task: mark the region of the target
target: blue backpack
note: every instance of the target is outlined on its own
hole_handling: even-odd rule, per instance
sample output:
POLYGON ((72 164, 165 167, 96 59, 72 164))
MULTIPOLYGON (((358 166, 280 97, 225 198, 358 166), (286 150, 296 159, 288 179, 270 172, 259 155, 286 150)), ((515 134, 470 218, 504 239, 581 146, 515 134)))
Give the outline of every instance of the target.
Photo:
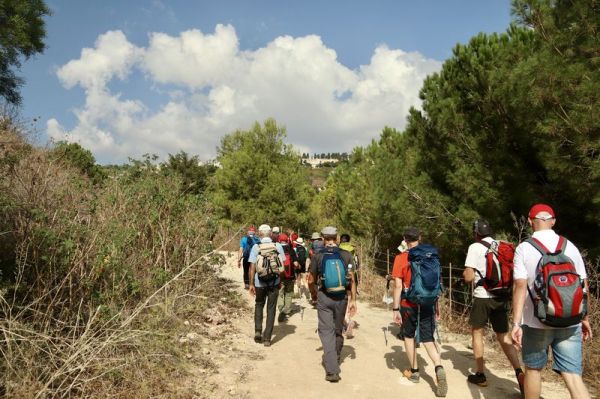
POLYGON ((253 236, 246 236, 245 239, 245 243, 243 251, 243 259, 246 260, 249 258, 251 250, 254 245, 254 244, 258 244, 260 242, 253 236))
POLYGON ((326 247, 319 250, 322 255, 321 268, 321 285, 323 290, 328 294, 332 296, 342 297, 346 295, 346 292, 349 281, 347 275, 347 269, 340 255, 340 249, 337 247, 326 247))
POLYGON ((441 267, 437 249, 433 246, 428 244, 421 244, 409 250, 409 254, 408 258, 411 269, 411 280, 409 288, 405 291, 407 299, 414 304, 427 306, 434 304, 441 293, 442 289, 441 284, 441 267))

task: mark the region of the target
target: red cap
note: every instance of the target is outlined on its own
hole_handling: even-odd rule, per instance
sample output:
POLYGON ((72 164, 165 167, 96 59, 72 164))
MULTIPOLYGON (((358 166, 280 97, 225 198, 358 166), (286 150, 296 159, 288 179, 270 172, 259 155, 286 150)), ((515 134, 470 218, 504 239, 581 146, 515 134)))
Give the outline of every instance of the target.
POLYGON ((256 232, 256 229, 253 225, 249 227, 248 230, 249 231, 256 232))
POLYGON ((555 213, 553 209, 549 205, 545 204, 536 204, 532 206, 529 212, 529 218, 532 219, 536 218, 544 220, 555 218, 555 213))
POLYGON ((287 234, 283 233, 281 233, 280 235, 279 233, 278 241, 281 243, 285 243, 289 242, 289 238, 287 234))

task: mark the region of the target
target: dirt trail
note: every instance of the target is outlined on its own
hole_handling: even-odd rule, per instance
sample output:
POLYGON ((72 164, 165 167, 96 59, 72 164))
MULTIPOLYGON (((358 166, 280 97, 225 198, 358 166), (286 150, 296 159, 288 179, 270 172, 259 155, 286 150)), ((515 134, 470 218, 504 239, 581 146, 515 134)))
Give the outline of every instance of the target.
MULTIPOLYGON (((401 376, 401 371, 408 366, 402 342, 393 335, 399 330, 390 324, 391 312, 359 302, 359 312, 355 319, 358 324, 355 338, 346 340, 342 353, 341 375, 342 379, 338 384, 326 383, 321 362, 322 348, 316 331, 317 323, 317 312, 303 299, 295 299, 296 311, 286 323, 276 323, 271 347, 267 348, 253 342, 253 298, 243 291, 248 300, 249 308, 241 319, 235 322, 239 332, 230 344, 235 348, 231 356, 219 361, 219 372, 214 378, 214 383, 219 385, 219 392, 212 392, 210 397, 261 398, 391 398, 396 397, 433 398, 435 380, 433 367, 423 348, 418 350, 422 377, 420 383, 413 384, 401 376)), ((466 378, 473 364, 472 352, 467 346, 469 337, 441 332, 442 363, 446 370, 449 384, 448 398, 520 398, 513 372, 502 354, 486 348, 489 387, 481 388, 467 383, 466 378)), ((568 394, 560 384, 543 382, 543 397, 547 399, 567 398, 568 394)), ((223 270, 223 276, 239 283, 242 292, 242 272, 235 265, 235 258, 230 256, 223 270)))

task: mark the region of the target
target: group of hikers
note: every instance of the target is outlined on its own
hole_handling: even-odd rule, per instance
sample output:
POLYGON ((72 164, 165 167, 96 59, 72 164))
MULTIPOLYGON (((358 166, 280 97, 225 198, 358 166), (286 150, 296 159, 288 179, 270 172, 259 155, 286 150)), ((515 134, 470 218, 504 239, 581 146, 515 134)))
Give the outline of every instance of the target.
MULTIPOLYGON (((475 362, 475 373, 468 375, 467 382, 482 387, 488 386, 484 365, 484 329, 490 324, 503 351, 514 370, 521 395, 528 399, 541 397, 541 371, 547 364, 551 348, 554 371, 561 375, 572 398, 591 398, 582 380, 582 358, 583 342, 593 337, 587 313, 589 291, 586 271, 581 254, 575 245, 553 230, 556 220, 555 211, 547 204, 535 204, 528 212, 528 222, 533 232, 530 237, 516 246, 508 242, 494 239, 491 225, 485 219, 477 219, 473 224, 473 243, 468 247, 463 274, 464 281, 473 284, 473 300, 469 318, 475 362), (525 369, 520 368, 519 350, 525 369)), ((252 226, 240 243, 239 263, 244 269, 244 282, 251 295, 255 296, 255 342, 270 346, 277 304, 279 300, 279 322, 285 322, 290 315, 294 284, 305 289, 317 311, 319 336, 324 351, 322 362, 327 382, 340 382, 340 365, 344 336, 351 338, 354 322, 350 319, 357 313, 357 280, 358 260, 347 234, 338 237, 337 228, 329 226, 312 235, 309 245, 305 248, 303 239, 292 233, 286 234, 263 223, 256 231, 252 226), (263 314, 265 303, 267 307, 266 325, 263 331, 263 314)), ((395 258, 392 273, 388 278, 394 281, 392 319, 400 328, 399 338, 403 339, 409 367, 402 374, 414 384, 421 381, 416 352, 421 342, 434 366, 436 381, 435 396, 446 397, 448 390, 448 383, 435 337, 440 314, 439 299, 443 289, 441 266, 437 249, 432 245, 422 242, 421 230, 410 226, 403 233, 403 241, 395 258)))

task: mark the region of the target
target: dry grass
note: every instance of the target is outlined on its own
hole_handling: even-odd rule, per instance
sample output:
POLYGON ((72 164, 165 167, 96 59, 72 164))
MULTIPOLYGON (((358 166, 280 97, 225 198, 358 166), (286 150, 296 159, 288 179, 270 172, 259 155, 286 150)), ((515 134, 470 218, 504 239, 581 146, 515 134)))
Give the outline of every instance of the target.
MULTIPOLYGON (((0 387, 10 398, 98 397, 125 398, 163 397, 176 398, 193 396, 195 387, 184 383, 192 363, 185 358, 190 349, 178 344, 178 332, 188 329, 183 322, 197 320, 195 332, 201 335, 207 330, 202 321, 203 311, 223 299, 236 301, 218 278, 218 266, 222 259, 214 254, 209 241, 212 224, 206 205, 195 197, 181 195, 179 179, 159 175, 151 170, 136 170, 95 187, 80 172, 50 157, 46 151, 33 148, 24 141, 16 128, 3 120, 0 129, 0 242, 2 269, 0 292, 0 387)), ((194 353, 193 362, 210 364, 210 360, 194 353)))

